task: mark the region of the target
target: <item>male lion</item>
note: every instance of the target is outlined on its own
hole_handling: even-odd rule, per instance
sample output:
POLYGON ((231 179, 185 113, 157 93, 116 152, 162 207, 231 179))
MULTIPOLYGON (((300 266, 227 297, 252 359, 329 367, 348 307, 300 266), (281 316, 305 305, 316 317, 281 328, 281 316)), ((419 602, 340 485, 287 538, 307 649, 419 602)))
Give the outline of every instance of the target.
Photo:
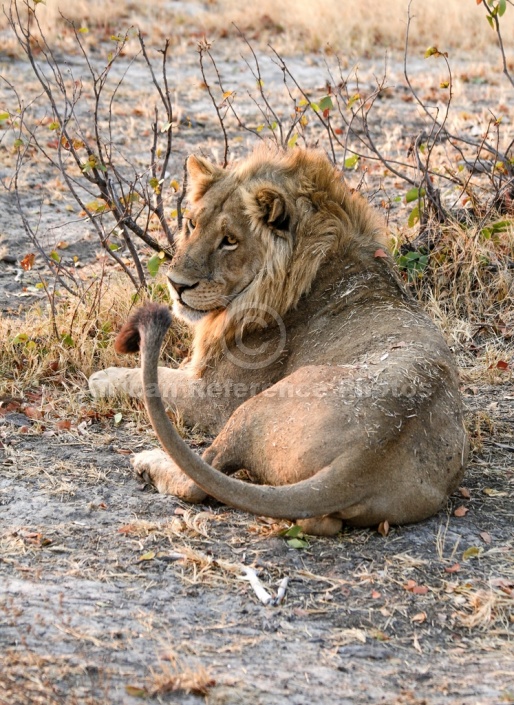
POLYGON ((117 339, 118 352, 136 351, 141 341, 144 379, 139 369, 111 368, 91 376, 90 387, 94 395, 125 391, 141 397, 145 386, 148 412, 165 452, 156 450, 139 453, 133 461, 137 472, 154 483, 158 490, 192 501, 202 501, 206 495, 255 514, 299 520, 305 532, 329 535, 339 531, 343 520, 354 526, 374 526, 385 520, 397 524, 419 521, 437 512, 463 475, 468 449, 454 361, 439 331, 405 290, 390 257, 385 254, 383 226, 374 211, 358 194, 353 195, 324 155, 312 150, 273 151, 267 147, 225 171, 194 155, 188 159, 188 193, 191 206, 169 274, 174 314, 194 328, 192 359, 176 370, 159 368, 159 386, 166 403, 188 423, 219 434, 200 459, 182 442, 165 413, 157 387, 157 362, 162 339, 172 317, 166 308, 152 305, 135 313, 117 339), (244 468, 258 484, 249 483, 227 475, 244 468))

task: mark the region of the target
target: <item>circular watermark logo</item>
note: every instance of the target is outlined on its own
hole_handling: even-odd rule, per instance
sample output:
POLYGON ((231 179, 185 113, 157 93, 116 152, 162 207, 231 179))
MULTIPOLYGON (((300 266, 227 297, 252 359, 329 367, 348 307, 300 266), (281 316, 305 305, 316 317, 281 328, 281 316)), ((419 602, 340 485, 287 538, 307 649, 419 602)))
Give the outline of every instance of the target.
POLYGON ((249 306, 237 306, 231 307, 228 314, 227 329, 235 331, 235 335, 229 337, 224 334, 222 342, 224 354, 234 364, 241 368, 251 370, 262 369, 274 363, 281 355, 285 349, 287 333, 284 323, 280 315, 272 308, 264 304, 257 304, 249 306))

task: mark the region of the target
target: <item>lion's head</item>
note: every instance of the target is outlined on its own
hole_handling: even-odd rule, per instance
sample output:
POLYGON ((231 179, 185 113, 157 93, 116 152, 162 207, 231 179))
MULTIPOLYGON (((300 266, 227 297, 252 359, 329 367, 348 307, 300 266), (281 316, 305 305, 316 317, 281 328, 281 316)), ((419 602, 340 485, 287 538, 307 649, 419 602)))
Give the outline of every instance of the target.
POLYGON ((282 318, 308 292, 322 263, 335 255, 342 256, 356 242, 360 248, 384 239, 382 224, 359 196, 351 193, 338 172, 322 153, 312 150, 279 151, 260 147, 250 158, 230 169, 222 169, 201 158, 193 156, 188 159, 188 194, 190 205, 178 243, 176 255, 168 275, 176 315, 195 327, 194 361, 199 368, 214 353, 221 337, 230 338, 243 326, 251 326, 244 312, 259 310, 261 317, 268 310, 282 318))

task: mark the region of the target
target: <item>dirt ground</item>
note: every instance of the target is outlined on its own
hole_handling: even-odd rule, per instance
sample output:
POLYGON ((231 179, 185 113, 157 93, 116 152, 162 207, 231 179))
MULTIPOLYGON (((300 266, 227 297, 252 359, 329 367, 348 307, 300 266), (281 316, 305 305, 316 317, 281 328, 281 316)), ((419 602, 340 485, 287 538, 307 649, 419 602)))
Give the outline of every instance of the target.
MULTIPOLYGON (((156 444, 142 411, 132 413, 117 424, 113 418, 91 415, 88 422, 61 432, 15 408, 0 415, 0 705, 114 705, 141 702, 224 705, 307 705, 381 703, 389 705, 496 704, 514 702, 514 428, 514 383, 510 372, 485 374, 479 381, 463 369, 463 390, 474 449, 463 487, 451 497, 446 510, 417 526, 393 527, 386 537, 372 530, 345 530, 335 539, 310 538, 304 548, 293 548, 281 532, 288 524, 248 516, 213 502, 195 508, 141 487, 131 473, 130 453, 156 444), (275 595, 282 578, 289 578, 284 601, 279 606, 261 605, 244 575, 245 565, 254 567, 266 589, 275 595)), ((12 193, 1 190, 0 307, 4 316, 22 320, 25 307, 45 295, 34 288, 38 269, 24 274, 18 263, 31 247, 20 227, 12 193)), ((175 70, 183 89, 177 92, 183 115, 195 116, 196 125, 177 129, 172 169, 180 177, 183 157, 195 149, 219 157, 221 138, 197 74, 194 44, 177 53, 175 70)), ((66 221, 66 197, 52 198, 49 173, 27 175, 22 194, 27 211, 36 216, 43 198, 40 232, 45 248, 67 236, 67 256, 78 255, 86 275, 100 248, 85 221, 66 221)), ((457 65, 457 73, 478 78, 461 82, 456 98, 471 129, 500 73, 487 83, 477 80, 489 70, 475 61, 457 65)), ((416 131, 420 117, 404 100, 400 65, 391 65, 391 82, 398 88, 378 113, 392 141, 400 131, 416 131)), ((323 56, 292 57, 291 61, 306 86, 323 91, 323 56)), ((26 62, 0 56, 0 72, 34 96, 36 89, 26 62)), ((243 95, 249 78, 240 71, 240 59, 220 44, 220 68, 243 95)), ((144 100, 144 79, 135 77, 120 99, 127 109, 144 100)), ((75 394, 83 407, 94 409, 84 385, 62 384, 60 395, 75 394)), ((248 149, 248 137, 235 138, 232 157, 248 149)), ((369 60, 363 66, 364 81, 371 78, 378 65, 369 60)), ((255 105, 242 97, 241 106, 250 116, 255 105)), ((6 149, 1 177, 6 179, 10 165, 6 149)), ((4 105, 12 97, 4 84, 0 90, 4 105)), ((265 82, 281 81, 270 66, 265 82)), ((45 408, 45 392, 33 402, 45 408)), ((60 394, 47 392, 58 407, 60 394)), ((418 74, 428 85, 437 78, 418 74)), ((76 57, 62 57, 74 65, 76 57)), ((386 186, 394 193, 394 179, 386 186)))

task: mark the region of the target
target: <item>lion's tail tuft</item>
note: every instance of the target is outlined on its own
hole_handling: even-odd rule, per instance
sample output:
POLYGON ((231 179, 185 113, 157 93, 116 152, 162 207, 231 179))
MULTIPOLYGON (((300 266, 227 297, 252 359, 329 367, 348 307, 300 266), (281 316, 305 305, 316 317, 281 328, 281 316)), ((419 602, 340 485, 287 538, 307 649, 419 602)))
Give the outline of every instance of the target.
POLYGON ((135 311, 129 318, 120 331, 117 336, 114 345, 115 351, 120 354, 133 354, 139 352, 141 345, 141 338, 145 331, 150 327, 154 330, 159 330, 158 336, 161 341, 172 322, 171 314, 167 306, 154 303, 149 303, 135 311))

